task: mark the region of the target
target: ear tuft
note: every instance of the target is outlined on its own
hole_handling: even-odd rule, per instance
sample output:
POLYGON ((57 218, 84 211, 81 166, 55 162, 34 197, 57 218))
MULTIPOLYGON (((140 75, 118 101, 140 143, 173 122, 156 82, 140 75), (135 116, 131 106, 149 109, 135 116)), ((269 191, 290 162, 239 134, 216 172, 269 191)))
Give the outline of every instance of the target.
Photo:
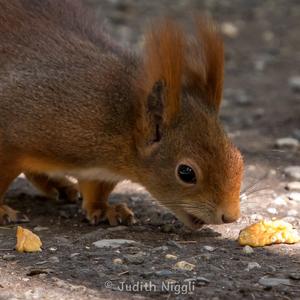
POLYGON ((206 17, 196 18, 197 32, 195 37, 189 44, 186 59, 186 78, 185 78, 188 89, 193 93, 199 93, 206 104, 215 108, 218 112, 221 102, 223 88, 224 68, 224 57, 223 40, 216 26, 213 21, 206 17))
POLYGON ((164 110, 163 119, 164 123, 168 125, 177 115, 180 109, 180 96, 181 92, 184 58, 184 40, 181 28, 174 22, 171 20, 167 19, 162 21, 159 25, 153 25, 146 36, 145 43, 145 53, 143 70, 146 74, 146 78, 144 82, 144 90, 149 94, 153 89, 154 85, 158 82, 163 82, 165 87, 164 92, 164 110))

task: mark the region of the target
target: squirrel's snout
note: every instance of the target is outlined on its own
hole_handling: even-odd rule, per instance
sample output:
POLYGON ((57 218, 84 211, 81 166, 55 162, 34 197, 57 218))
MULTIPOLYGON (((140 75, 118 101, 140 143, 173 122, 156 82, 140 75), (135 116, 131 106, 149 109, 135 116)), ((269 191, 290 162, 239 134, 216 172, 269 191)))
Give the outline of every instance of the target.
POLYGON ((238 221, 239 215, 238 217, 236 216, 228 216, 224 214, 223 214, 221 218, 223 223, 231 223, 236 221, 237 219, 238 221))
POLYGON ((225 212, 224 211, 220 213, 220 217, 221 221, 220 223, 232 223, 236 221, 240 218, 240 210, 238 206, 233 212, 233 210, 225 212))

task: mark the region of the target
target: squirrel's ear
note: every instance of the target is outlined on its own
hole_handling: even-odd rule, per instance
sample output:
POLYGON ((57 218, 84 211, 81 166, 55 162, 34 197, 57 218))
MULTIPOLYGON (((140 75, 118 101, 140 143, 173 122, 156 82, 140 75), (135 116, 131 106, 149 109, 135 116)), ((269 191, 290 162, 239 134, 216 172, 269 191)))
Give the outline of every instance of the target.
POLYGON ((218 112, 221 104, 223 87, 224 58, 223 41, 221 36, 215 24, 208 18, 203 17, 196 20, 197 30, 196 35, 193 40, 191 40, 187 47, 187 52, 185 62, 185 89, 192 94, 198 95, 204 103, 218 112))
POLYGON ((142 145, 152 148, 160 141, 165 129, 175 121, 180 111, 180 99, 182 86, 184 57, 183 50, 183 35, 178 25, 170 20, 165 20, 158 25, 152 26, 151 30, 146 35, 145 39, 144 62, 140 71, 139 82, 142 82, 141 92, 139 96, 138 123, 139 141, 143 140, 142 145))

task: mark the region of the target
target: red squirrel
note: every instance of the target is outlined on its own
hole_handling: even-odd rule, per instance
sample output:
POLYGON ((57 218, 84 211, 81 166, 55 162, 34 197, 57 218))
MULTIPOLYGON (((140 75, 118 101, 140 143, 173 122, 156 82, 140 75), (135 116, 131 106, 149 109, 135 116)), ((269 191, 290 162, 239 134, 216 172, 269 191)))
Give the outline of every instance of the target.
POLYGON ((62 191, 72 199, 78 190, 67 178, 73 175, 78 181, 78 187, 83 199, 82 208, 91 225, 106 220, 112 225, 134 223, 134 213, 124 204, 110 205, 107 199, 117 183, 125 179, 141 184, 162 204, 168 208, 187 226, 193 229, 199 228, 204 224, 219 224, 236 221, 240 214, 240 191, 243 169, 243 160, 239 151, 231 142, 222 128, 218 117, 222 96, 224 59, 222 38, 211 21, 199 18, 195 23, 195 33, 189 37, 176 21, 166 19, 152 26, 146 34, 144 48, 141 54, 121 48, 101 31, 94 16, 83 8, 79 1, 57 0, 0 0, 0 215, 0 224, 25 221, 25 215, 5 205, 3 196, 12 181, 23 172, 30 181, 49 197, 55 197, 62 191))

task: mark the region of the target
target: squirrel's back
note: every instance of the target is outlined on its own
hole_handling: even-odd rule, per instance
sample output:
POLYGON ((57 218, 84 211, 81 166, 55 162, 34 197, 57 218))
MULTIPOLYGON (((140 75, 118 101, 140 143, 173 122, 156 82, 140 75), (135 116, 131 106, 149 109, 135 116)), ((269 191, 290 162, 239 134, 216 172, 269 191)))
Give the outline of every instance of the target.
POLYGON ((135 57, 112 42, 102 30, 100 25, 77 1, 59 0, 0 0, 0 129, 1 139, 7 143, 14 144, 14 136, 18 137, 17 142, 19 146, 36 152, 41 147, 52 152, 64 150, 69 157, 76 156, 80 152, 74 148, 74 140, 77 140, 77 149, 90 147, 91 153, 94 145, 106 142, 106 137, 104 133, 96 139, 94 132, 109 132, 109 135, 119 135, 125 138, 124 131, 129 131, 132 95, 130 95, 130 82, 136 67, 135 57), (124 115, 128 117, 128 123, 123 123, 124 115), (107 116, 115 115, 114 119, 107 116))

